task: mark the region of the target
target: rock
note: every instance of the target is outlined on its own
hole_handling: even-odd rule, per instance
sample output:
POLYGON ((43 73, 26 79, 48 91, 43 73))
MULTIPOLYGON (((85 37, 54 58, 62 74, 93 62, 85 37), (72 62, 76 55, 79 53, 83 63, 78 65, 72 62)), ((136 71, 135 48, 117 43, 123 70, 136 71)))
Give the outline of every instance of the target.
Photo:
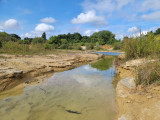
POLYGON ((130 89, 135 89, 136 88, 135 79, 133 78, 125 78, 121 80, 120 83, 121 84, 130 89))
POLYGON ((121 60, 125 59, 125 54, 120 54, 118 57, 119 60, 121 60))
POLYGON ((147 96, 147 99, 151 99, 152 98, 151 94, 150 96, 147 96))
POLYGON ((124 114, 119 118, 117 119, 119 120, 128 120, 124 114))

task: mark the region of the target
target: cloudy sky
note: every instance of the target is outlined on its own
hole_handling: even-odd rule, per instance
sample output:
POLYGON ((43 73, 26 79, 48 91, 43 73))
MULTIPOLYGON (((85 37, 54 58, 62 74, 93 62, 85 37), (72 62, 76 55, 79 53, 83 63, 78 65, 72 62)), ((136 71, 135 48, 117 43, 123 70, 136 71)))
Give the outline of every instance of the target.
POLYGON ((21 36, 22 38, 26 37, 30 37, 41 36, 42 32, 46 32, 48 37, 52 35, 56 35, 61 34, 78 32, 84 35, 90 35, 95 32, 102 30, 109 30, 116 34, 117 39, 127 35, 135 34, 138 30, 137 26, 141 27, 144 34, 148 31, 157 29, 160 25, 160 0, 0 0, 0 31, 4 31, 10 33, 15 33, 21 36))

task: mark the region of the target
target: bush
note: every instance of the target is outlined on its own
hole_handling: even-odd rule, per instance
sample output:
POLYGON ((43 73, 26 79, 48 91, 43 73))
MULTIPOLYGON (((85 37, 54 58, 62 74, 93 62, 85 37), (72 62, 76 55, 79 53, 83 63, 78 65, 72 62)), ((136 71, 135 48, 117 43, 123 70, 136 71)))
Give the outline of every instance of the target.
POLYGON ((42 44, 46 42, 45 41, 42 37, 37 37, 35 38, 34 38, 32 42, 35 44, 40 43, 42 44))
POLYGON ((97 41, 95 48, 96 50, 100 50, 101 47, 97 41))
POLYGON ((120 42, 116 42, 115 44, 114 42, 113 50, 121 50, 122 48, 122 43, 120 42))
POLYGON ((133 38, 128 38, 124 40, 124 47, 126 55, 126 58, 129 59, 144 57, 153 56, 159 56, 160 54, 160 36, 155 36, 154 34, 150 33, 146 36, 139 37, 133 38))
POLYGON ((137 75, 136 84, 139 85, 145 85, 143 86, 149 85, 155 83, 153 84, 157 84, 160 85, 160 63, 158 62, 156 62, 152 63, 154 62, 145 64, 144 65, 137 68, 137 75))
POLYGON ((17 42, 13 42, 12 41, 8 42, 4 42, 3 45, 3 49, 0 51, 6 53, 10 53, 13 54, 11 53, 18 54, 24 54, 29 51, 29 46, 27 45, 22 45, 17 42))
POLYGON ((94 45, 91 43, 87 43, 86 45, 86 49, 89 50, 90 50, 94 49, 94 45))

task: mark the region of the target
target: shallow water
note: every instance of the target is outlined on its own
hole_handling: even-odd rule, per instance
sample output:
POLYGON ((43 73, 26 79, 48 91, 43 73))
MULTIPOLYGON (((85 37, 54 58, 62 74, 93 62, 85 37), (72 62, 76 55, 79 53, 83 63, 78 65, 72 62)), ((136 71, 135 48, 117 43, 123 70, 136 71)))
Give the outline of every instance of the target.
POLYGON ((114 67, 110 67, 110 68, 106 70, 102 69, 102 70, 97 67, 91 67, 92 65, 88 64, 74 69, 59 73, 55 73, 51 78, 42 83, 33 86, 29 86, 25 88, 23 94, 14 97, 10 97, 0 100, 0 120, 112 120, 116 117, 116 113, 115 90, 112 85, 113 76, 114 71, 114 67))

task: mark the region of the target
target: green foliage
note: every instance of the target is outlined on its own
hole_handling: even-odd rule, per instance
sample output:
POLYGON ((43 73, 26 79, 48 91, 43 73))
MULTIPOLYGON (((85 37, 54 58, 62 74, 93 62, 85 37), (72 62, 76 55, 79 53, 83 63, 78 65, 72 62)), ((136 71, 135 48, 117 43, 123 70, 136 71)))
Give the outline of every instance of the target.
POLYGON ((2 42, 0 40, 0 48, 2 48, 2 42))
POLYGON ((108 70, 112 65, 113 61, 113 57, 109 58, 105 58, 101 60, 97 61, 99 62, 93 63, 91 65, 92 67, 97 69, 101 71, 108 70))
POLYGON ((126 55, 126 58, 129 59, 137 58, 141 57, 154 56, 159 56, 160 54, 160 35, 156 36, 153 33, 149 33, 145 36, 133 38, 128 38, 124 39, 124 47, 126 55))
POLYGON ((43 32, 42 37, 46 42, 47 38, 46 40, 46 34, 47 33, 43 32))
POLYGON ((16 34, 10 34, 10 36, 18 40, 21 40, 21 37, 16 34))
POLYGON ((45 43, 45 40, 41 37, 37 37, 32 40, 32 41, 34 44, 41 43, 41 44, 45 43))
POLYGON ((0 32, 0 41, 3 42, 16 41, 16 38, 13 37, 5 32, 0 32))
POLYGON ((94 47, 93 43, 87 43, 86 45, 86 49, 89 50, 95 49, 94 48, 94 47))
POLYGON ((123 49, 123 45, 122 42, 115 42, 113 48, 113 50, 122 50, 123 49))
POLYGON ((50 44, 54 44, 59 45, 61 44, 61 40, 59 40, 57 36, 51 36, 49 39, 48 43, 50 44))
POLYGON ((99 42, 100 45, 110 44, 114 44, 112 43, 116 42, 115 36, 112 32, 108 31, 99 31, 101 32, 97 32, 90 36, 92 37, 90 39, 92 40, 90 41, 94 43, 99 42))
POLYGON ((96 50, 100 50, 100 46, 101 47, 97 41, 95 48, 96 50))
POLYGON ((160 28, 158 28, 155 32, 154 34, 156 35, 160 34, 160 28))
POLYGON ((2 52, 7 53, 12 53, 17 54, 15 53, 19 54, 17 53, 24 54, 29 51, 29 46, 27 45, 22 45, 17 42, 14 42, 10 41, 8 42, 4 42, 3 44, 3 48, 0 52, 4 53, 2 52))

